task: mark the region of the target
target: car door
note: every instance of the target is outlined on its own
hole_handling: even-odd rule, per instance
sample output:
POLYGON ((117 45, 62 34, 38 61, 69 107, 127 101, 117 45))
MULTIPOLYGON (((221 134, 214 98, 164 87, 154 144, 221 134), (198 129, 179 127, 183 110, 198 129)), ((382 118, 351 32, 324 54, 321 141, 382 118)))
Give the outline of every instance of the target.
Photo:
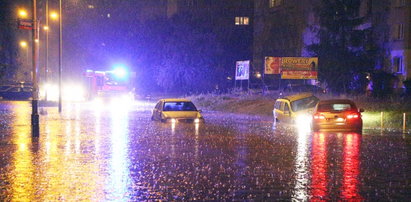
POLYGON ((283 110, 284 106, 284 102, 282 101, 278 101, 278 103, 275 110, 275 116, 276 120, 280 121, 278 122, 283 122, 284 120, 284 114, 283 110))
POLYGON ((290 106, 288 102, 284 102, 283 111, 283 118, 284 122, 288 122, 288 123, 292 122, 292 118, 291 113, 290 106))
POLYGON ((156 120, 160 120, 161 118, 162 103, 161 101, 157 103, 153 111, 153 118, 156 120))

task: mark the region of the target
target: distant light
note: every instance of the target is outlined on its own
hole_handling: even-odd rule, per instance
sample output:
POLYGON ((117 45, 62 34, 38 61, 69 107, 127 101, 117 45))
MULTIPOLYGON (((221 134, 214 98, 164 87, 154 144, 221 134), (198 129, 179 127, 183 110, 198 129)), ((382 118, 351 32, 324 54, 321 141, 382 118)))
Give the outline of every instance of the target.
POLYGON ((261 78, 262 76, 260 72, 258 72, 255 74, 256 78, 261 78))
POLYGON ((90 9, 94 9, 95 8, 94 5, 88 5, 89 10, 90 9))
POLYGON ((111 14, 109 12, 107 15, 107 18, 110 18, 111 16, 111 14))
POLYGON ((117 67, 112 71, 117 78, 121 79, 126 78, 127 74, 127 70, 123 67, 119 66, 120 67, 117 67))
POLYGON ((35 39, 35 42, 38 43, 39 43, 39 39, 35 39))
POLYGON ((232 77, 227 77, 227 80, 232 80, 232 77))
POLYGON ((85 71, 90 73, 94 71, 92 70, 91 70, 88 69, 85 71))
POLYGON ((49 31, 49 27, 48 26, 44 26, 43 29, 47 31, 48 29, 49 31))
POLYGON ((27 42, 25 41, 21 41, 20 44, 20 46, 24 48, 28 46, 27 42))

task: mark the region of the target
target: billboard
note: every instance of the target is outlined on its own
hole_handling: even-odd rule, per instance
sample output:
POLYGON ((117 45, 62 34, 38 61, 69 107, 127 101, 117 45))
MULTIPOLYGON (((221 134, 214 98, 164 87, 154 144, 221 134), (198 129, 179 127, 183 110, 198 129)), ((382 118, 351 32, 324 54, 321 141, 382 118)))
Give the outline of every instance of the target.
POLYGON ((318 57, 265 57, 265 74, 281 74, 281 79, 318 79, 318 57))
POLYGON ((264 73, 267 74, 280 74, 280 69, 281 57, 265 57, 265 68, 264 73))
POLYGON ((281 78, 284 79, 317 79, 318 77, 318 58, 314 57, 282 57, 281 60, 281 78))
POLYGON ((248 80, 249 78, 249 73, 250 61, 237 61, 236 63, 236 67, 235 80, 248 80))

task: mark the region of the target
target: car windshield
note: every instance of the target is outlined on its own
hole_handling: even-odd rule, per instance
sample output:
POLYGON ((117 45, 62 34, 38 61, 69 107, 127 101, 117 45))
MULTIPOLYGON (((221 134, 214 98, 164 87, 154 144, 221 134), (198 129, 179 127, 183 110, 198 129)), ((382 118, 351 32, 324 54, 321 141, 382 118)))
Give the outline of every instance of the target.
POLYGON ((350 111, 354 109, 355 109, 355 107, 348 103, 324 103, 319 105, 317 111, 321 112, 332 111, 342 112, 345 111, 350 111))
POLYGON ((294 112, 311 108, 314 108, 317 103, 318 103, 319 99, 317 97, 313 96, 309 97, 308 97, 291 102, 291 107, 294 112))
POLYGON ((193 103, 191 102, 165 102, 164 105, 163 111, 197 111, 197 110, 193 103))

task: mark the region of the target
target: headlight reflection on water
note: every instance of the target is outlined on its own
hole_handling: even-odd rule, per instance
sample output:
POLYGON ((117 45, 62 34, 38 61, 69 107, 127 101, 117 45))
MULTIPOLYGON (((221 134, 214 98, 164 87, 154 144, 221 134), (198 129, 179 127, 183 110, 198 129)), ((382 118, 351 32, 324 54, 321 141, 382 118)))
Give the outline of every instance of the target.
POLYGON ((312 116, 308 114, 300 114, 298 115, 297 115, 295 123, 296 123, 296 126, 299 132, 299 133, 303 133, 310 132, 311 130, 311 128, 312 116))

